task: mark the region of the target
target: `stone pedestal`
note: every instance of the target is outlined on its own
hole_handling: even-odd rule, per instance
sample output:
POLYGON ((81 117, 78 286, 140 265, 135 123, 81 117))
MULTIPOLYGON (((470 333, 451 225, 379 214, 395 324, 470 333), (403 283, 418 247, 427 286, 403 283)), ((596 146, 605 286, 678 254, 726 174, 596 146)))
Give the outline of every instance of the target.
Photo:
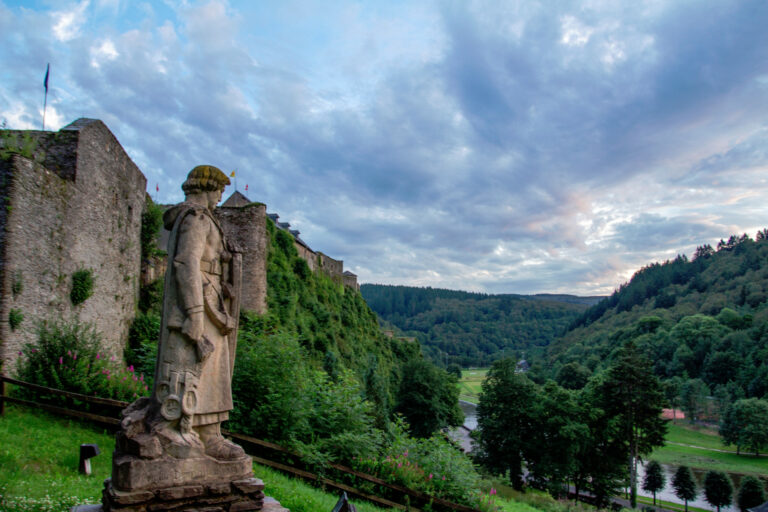
POLYGON ((111 479, 105 480, 102 505, 103 512, 152 512, 157 511, 240 512, 262 510, 264 503, 263 482, 255 477, 231 481, 204 481, 177 486, 172 486, 150 490, 121 491, 114 487, 111 479))

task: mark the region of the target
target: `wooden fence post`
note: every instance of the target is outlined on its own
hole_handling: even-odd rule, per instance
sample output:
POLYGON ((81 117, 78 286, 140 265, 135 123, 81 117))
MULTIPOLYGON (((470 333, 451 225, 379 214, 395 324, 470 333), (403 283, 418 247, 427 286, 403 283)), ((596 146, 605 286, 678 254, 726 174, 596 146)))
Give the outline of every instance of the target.
POLYGON ((0 374, 0 417, 5 417, 5 403, 6 387, 6 383, 2 374, 0 374))

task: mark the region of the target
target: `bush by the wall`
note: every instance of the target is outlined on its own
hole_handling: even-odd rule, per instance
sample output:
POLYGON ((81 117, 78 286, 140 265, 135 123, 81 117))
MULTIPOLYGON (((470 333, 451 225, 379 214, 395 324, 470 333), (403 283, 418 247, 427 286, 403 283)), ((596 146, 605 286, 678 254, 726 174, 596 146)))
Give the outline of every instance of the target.
MULTIPOLYGON (((134 366, 124 367, 113 357, 108 356, 101 346, 101 336, 92 325, 75 322, 42 322, 38 327, 37 341, 26 345, 19 355, 16 374, 18 379, 43 386, 87 395, 131 401, 149 391, 143 375, 136 374, 134 366)), ((42 395, 20 388, 17 393, 42 401, 52 403, 66 403, 66 399, 58 395, 42 395)))
POLYGON ((82 303, 90 297, 93 293, 94 279, 94 275, 92 269, 79 269, 72 274, 72 288, 70 294, 71 303, 76 306, 82 303))
POLYGON ((24 319, 24 315, 22 311, 16 308, 12 308, 9 313, 9 317, 8 319, 9 325, 12 331, 15 331, 21 324, 24 319))

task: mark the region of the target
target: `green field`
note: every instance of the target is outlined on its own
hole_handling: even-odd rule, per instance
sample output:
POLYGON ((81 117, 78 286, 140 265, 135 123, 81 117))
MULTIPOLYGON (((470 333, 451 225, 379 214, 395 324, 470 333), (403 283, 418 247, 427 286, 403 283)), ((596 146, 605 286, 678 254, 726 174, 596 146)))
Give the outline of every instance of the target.
POLYGON ((699 427, 691 426, 681 420, 673 424, 669 423, 669 431, 666 437, 667 444, 663 447, 655 450, 648 458, 656 460, 661 463, 678 466, 682 465, 707 470, 714 470, 745 474, 762 475, 768 474, 768 457, 756 457, 752 454, 737 454, 734 446, 723 446, 716 431, 699 427), (724 452, 715 450, 729 450, 724 452))
POLYGON ((462 377, 459 383, 460 389, 460 394, 459 399, 476 404, 478 401, 482 383, 487 373, 488 368, 478 368, 476 369, 466 369, 462 371, 462 377))

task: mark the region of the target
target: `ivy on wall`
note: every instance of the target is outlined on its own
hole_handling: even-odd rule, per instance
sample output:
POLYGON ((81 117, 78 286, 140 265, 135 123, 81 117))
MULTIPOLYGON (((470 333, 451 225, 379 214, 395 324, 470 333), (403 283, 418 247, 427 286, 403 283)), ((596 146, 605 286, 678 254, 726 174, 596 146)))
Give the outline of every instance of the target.
POLYGON ((72 276, 72 288, 70 294, 71 303, 76 306, 82 303, 93 295, 94 278, 93 271, 90 269, 81 269, 74 272, 72 276))

